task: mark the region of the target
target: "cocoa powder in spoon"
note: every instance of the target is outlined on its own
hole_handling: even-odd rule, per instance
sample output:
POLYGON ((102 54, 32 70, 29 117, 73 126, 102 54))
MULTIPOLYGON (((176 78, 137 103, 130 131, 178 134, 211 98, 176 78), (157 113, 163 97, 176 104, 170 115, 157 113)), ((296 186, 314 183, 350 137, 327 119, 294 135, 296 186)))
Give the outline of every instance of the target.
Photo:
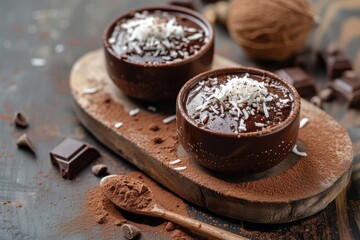
POLYGON ((101 187, 102 191, 114 204, 123 209, 130 212, 133 212, 150 210, 154 205, 153 197, 151 191, 141 182, 135 179, 126 176, 120 175, 119 176, 107 178, 106 180, 101 183, 101 187))

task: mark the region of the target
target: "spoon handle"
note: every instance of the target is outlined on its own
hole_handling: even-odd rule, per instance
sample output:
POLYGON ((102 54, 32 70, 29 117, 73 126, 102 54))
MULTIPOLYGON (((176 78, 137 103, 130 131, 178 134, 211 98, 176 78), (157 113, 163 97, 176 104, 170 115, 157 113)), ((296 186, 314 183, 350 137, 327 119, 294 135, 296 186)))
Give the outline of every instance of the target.
POLYGON ((249 239, 241 236, 240 236, 224 230, 205 223, 199 221, 191 218, 185 217, 181 215, 175 213, 158 207, 154 207, 151 212, 159 217, 166 219, 190 230, 210 239, 229 240, 244 240, 249 239))

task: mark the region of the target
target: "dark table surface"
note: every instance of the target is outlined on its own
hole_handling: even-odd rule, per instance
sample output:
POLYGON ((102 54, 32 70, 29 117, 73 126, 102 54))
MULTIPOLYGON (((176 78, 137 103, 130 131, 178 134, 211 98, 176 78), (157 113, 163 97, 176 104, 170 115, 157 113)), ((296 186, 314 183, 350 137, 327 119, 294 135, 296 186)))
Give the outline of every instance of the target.
MULTIPOLYGON (((55 1, 43 0, 21 1, 0 0, 0 204, 0 239, 89 239, 89 232, 78 232, 60 233, 59 224, 70 221, 81 210, 87 189, 98 184, 98 179, 91 174, 89 168, 81 172, 76 180, 68 181, 61 178, 57 169, 52 166, 49 160, 49 151, 66 137, 73 137, 93 144, 115 159, 113 167, 120 167, 129 170, 135 168, 114 155, 98 142, 79 124, 73 111, 73 102, 68 85, 69 75, 73 63, 86 52, 101 47, 101 35, 107 23, 118 15, 136 7, 146 5, 165 4, 165 1, 115 0, 69 0, 55 1), (33 141, 37 152, 36 158, 26 152, 17 150, 15 141, 23 133, 27 133, 33 141), (24 130, 16 128, 10 124, 14 112, 19 110, 25 112, 30 120, 30 127, 24 130), (38 58, 45 59, 45 66, 34 66, 32 60, 38 58)), ((354 165, 352 181, 347 190, 342 194, 323 211, 307 219, 288 224, 272 225, 262 225, 227 219, 207 212, 189 204, 189 215, 211 224, 219 223, 225 229, 255 239, 269 238, 298 239, 360 239, 360 109, 347 109, 339 100, 325 104, 325 111, 335 118, 348 132, 354 145, 354 165)), ((360 73, 360 2, 356 0, 351 1, 313 1, 313 5, 321 20, 310 36, 305 51, 308 72, 315 77, 319 90, 326 87, 329 82, 324 75, 324 70, 318 67, 314 59, 316 51, 336 40, 352 61, 358 74, 360 73)), ((216 52, 243 65, 273 69, 280 66, 253 62, 232 40, 224 27, 216 25, 216 52)), ((94 239, 102 239, 98 227, 91 231, 94 239)), ((161 239, 161 233, 152 233, 155 239, 161 239)), ((123 236, 112 236, 117 240, 123 236)))

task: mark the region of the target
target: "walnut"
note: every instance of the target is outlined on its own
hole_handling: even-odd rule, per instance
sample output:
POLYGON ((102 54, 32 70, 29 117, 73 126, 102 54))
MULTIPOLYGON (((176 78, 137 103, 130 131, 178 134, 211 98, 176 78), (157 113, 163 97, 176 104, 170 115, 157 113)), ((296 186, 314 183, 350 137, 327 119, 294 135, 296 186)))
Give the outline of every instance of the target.
POLYGON ((251 0, 233 0, 230 7, 227 25, 232 38, 245 50, 250 57, 261 60, 283 61, 287 59, 294 53, 300 50, 307 37, 314 23, 314 15, 310 7, 308 0, 259 0, 255 1, 251 0))

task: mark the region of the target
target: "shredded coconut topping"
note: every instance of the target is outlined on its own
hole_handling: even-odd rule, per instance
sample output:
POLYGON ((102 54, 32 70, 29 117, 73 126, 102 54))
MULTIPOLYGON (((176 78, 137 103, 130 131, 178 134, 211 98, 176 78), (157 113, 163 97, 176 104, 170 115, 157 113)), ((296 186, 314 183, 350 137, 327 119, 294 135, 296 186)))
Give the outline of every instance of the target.
POLYGON ((179 61, 187 58, 199 50, 203 44, 198 45, 194 44, 198 42, 202 43, 206 43, 208 40, 204 30, 191 27, 183 26, 179 21, 179 17, 173 16, 166 12, 158 11, 152 12, 145 11, 141 12, 136 12, 133 17, 118 23, 115 27, 111 36, 108 40, 116 54, 120 56, 135 54, 142 56, 147 55, 147 63, 152 64, 167 63, 179 61), (149 59, 150 56, 153 60, 149 59))
POLYGON ((289 90, 278 81, 265 77, 261 79, 253 78, 248 74, 233 76, 223 76, 222 78, 210 77, 202 81, 195 85, 192 91, 189 95, 187 104, 194 104, 189 108, 192 109, 190 114, 199 125, 207 127, 209 119, 221 118, 230 124, 231 131, 235 133, 260 130, 274 125, 274 121, 279 122, 283 121, 288 115, 284 115, 284 108, 287 113, 292 112, 294 98, 289 90))

